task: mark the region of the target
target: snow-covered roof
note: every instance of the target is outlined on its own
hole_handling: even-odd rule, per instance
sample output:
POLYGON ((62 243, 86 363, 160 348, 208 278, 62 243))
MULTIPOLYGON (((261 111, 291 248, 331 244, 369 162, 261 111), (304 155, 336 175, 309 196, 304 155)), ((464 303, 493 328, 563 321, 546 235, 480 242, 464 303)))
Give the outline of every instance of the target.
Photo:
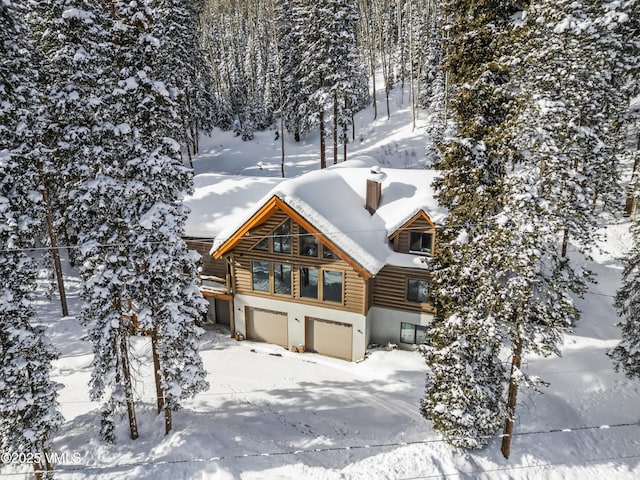
POLYGON ((266 194, 284 179, 273 177, 259 177, 210 173, 203 173, 195 176, 194 181, 195 190, 193 195, 185 198, 185 204, 190 210, 185 229, 186 237, 214 239, 231 224, 235 224, 239 218, 244 218, 245 213, 256 205, 266 194))
POLYGON ((367 157, 361 157, 321 170, 314 171, 279 183, 251 208, 224 229, 215 239, 212 252, 216 251, 256 214, 267 201, 275 196, 294 210, 327 238, 367 271, 374 275, 386 264, 420 267, 425 264, 419 257, 395 253, 389 246, 388 237, 420 211, 424 211, 435 224, 442 222, 447 212, 435 201, 431 185, 437 173, 429 170, 379 168, 379 162, 367 157), (366 184, 367 177, 377 179, 381 184, 382 194, 378 208, 372 216, 365 208, 366 184))

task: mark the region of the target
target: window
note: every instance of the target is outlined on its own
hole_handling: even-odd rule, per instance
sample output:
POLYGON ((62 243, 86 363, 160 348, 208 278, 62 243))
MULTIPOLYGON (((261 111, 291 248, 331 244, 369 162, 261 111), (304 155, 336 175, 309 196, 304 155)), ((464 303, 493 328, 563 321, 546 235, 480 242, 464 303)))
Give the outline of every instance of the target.
POLYGON ((277 228, 276 228, 274 232, 273 243, 273 251, 277 253, 291 253, 291 221, 288 219, 277 228))
POLYGON ((413 253, 420 253, 431 254, 432 250, 433 242, 433 233, 410 232, 410 244, 409 251, 413 253))
POLYGON ((429 302, 429 283, 425 280, 409 279, 407 283, 407 300, 415 302, 424 303, 429 302))
POLYGON ((269 262, 253 261, 252 264, 252 290, 262 291, 269 292, 269 262))
POLYGON ((309 298, 318 299, 318 269, 316 268, 300 267, 300 296, 305 298, 309 298))
POLYGON ((292 270, 291 265, 285 264, 276 263, 274 266, 274 293, 282 294, 291 295, 291 285, 292 287, 291 276, 292 270))
POLYGON ((299 255, 303 256, 318 257, 318 244, 315 237, 307 232, 304 228, 300 227, 299 255))
POLYGON ((253 247, 256 250, 264 251, 268 251, 269 249, 269 240, 268 238, 264 238, 257 244, 253 247))
POLYGON ((271 251, 275 253, 291 253, 291 220, 289 218, 274 230, 270 236, 264 238, 252 247, 255 250, 267 252, 271 251))
POLYGON ((338 259, 338 258, 330 249, 323 245, 323 258, 326 259, 338 259))
POLYGON ((426 332, 426 327, 409 323, 401 322, 400 343, 417 344, 427 343, 426 332))
POLYGON ((343 274, 341 272, 327 270, 323 272, 323 301, 330 301, 342 303, 343 283, 343 274))

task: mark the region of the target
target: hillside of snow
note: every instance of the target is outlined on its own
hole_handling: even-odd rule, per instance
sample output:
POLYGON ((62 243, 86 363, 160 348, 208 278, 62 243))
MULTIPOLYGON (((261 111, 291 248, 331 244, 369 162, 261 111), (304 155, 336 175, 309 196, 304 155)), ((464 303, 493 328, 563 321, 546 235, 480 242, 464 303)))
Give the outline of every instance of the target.
MULTIPOLYGON (((126 416, 122 416, 114 446, 99 441, 100 405, 89 400, 87 384, 92 353, 76 317, 79 311, 79 280, 75 271, 67 265, 65 282, 72 316, 61 318, 58 298, 47 299, 44 281, 37 295, 38 316, 61 355, 54 365, 53 379, 61 384, 60 407, 66 421, 54 440, 56 478, 67 479, 389 479, 446 478, 602 480, 640 478, 640 384, 614 372, 605 352, 621 338, 611 300, 619 285, 621 268, 618 258, 629 244, 628 222, 611 219, 603 230, 605 239, 588 264, 598 278, 583 299, 576 299, 584 317, 565 338, 562 358, 527 357, 524 368, 551 384, 540 394, 522 390, 518 403, 518 415, 510 460, 501 457, 499 434, 483 449, 469 454, 446 445, 417 410, 424 391, 426 367, 418 353, 373 348, 365 362, 351 363, 307 353, 295 354, 275 346, 231 339, 225 330, 209 326, 201 340, 201 351, 211 388, 186 404, 186 408, 174 414, 172 433, 164 436, 164 417, 155 413, 150 339, 134 338, 133 355, 140 439, 130 440, 126 416)), ((201 153, 194 161, 197 191, 189 200, 192 209, 191 228, 197 228, 206 214, 211 228, 193 233, 204 237, 217 227, 217 209, 233 208, 237 201, 257 195, 280 177, 280 144, 272 131, 258 132, 254 141, 247 142, 221 131, 201 141, 201 153)), ((390 120, 382 109, 374 122, 369 108, 356 119, 356 141, 349 145, 349 156, 368 155, 384 166, 419 168, 424 154, 425 132, 419 127, 412 131, 409 107, 401 104, 401 95, 394 90, 390 120)), ((310 136, 297 145, 287 137, 285 171, 287 178, 319 168, 317 136, 310 136)), ((5 465, 0 468, 0 478, 32 478, 31 465, 5 465)), ((328 164, 332 163, 331 144, 328 140, 328 164)))

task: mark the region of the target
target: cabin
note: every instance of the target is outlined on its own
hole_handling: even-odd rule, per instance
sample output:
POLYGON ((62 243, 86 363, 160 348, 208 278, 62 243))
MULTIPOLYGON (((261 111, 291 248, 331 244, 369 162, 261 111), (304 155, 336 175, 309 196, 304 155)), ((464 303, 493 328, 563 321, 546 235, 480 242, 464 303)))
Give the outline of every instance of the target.
POLYGON ((437 228, 447 214, 433 197, 431 186, 436 174, 432 171, 382 168, 371 158, 353 160, 294 178, 280 181, 258 201, 226 226, 213 240, 209 256, 221 271, 212 276, 218 284, 203 289, 211 288, 214 315, 226 323, 237 337, 279 345, 285 348, 313 352, 350 361, 358 361, 364 358, 368 346, 373 343, 384 345, 391 343, 408 348, 424 340, 426 328, 433 319, 435 307, 430 291, 430 261, 437 239, 437 228))

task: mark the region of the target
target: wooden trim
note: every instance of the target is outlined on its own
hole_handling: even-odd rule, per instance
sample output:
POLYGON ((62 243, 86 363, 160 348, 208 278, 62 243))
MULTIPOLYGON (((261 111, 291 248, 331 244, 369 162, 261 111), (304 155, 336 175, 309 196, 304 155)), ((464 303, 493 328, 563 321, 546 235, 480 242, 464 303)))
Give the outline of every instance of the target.
POLYGON ((276 196, 273 196, 246 222, 242 225, 225 242, 224 241, 212 255, 216 260, 236 246, 244 236, 248 235, 249 231, 253 228, 259 225, 273 214, 277 207, 276 201, 279 200, 276 196))
POLYGON ((421 210, 408 220, 400 227, 390 236, 387 238, 391 241, 399 235, 402 231, 406 229, 419 218, 421 217, 433 228, 435 228, 435 224, 429 217, 424 210, 421 210))
POLYGON ((279 209, 304 228, 307 232, 316 236, 319 242, 331 249, 338 257, 347 263, 365 279, 370 279, 373 275, 332 242, 321 232, 311 224, 292 208, 274 194, 262 207, 213 253, 213 257, 217 259, 234 248, 249 232, 253 228, 261 224, 274 214, 279 209))
POLYGON ((223 300, 227 300, 229 301, 233 300, 233 295, 231 294, 214 294, 213 297, 217 299, 223 300))

